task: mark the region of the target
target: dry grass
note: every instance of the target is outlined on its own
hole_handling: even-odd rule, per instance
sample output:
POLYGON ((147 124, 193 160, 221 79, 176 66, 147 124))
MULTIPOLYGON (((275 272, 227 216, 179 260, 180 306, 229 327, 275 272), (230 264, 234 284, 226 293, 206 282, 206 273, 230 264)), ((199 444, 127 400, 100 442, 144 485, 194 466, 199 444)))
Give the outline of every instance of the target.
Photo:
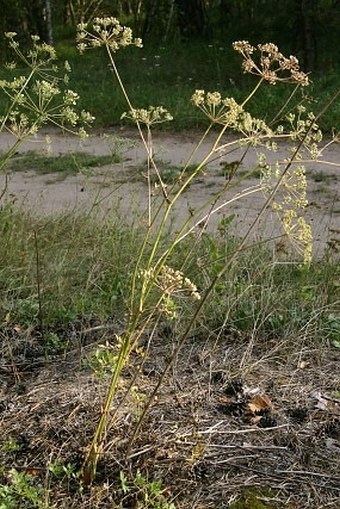
MULTIPOLYGON (((112 341, 112 327, 86 330, 85 325, 72 333, 74 348, 62 356, 46 360, 39 352, 39 338, 31 331, 17 337, 17 342, 27 345, 24 357, 8 350, 1 363, 2 379, 2 426, 1 449, 3 478, 8 480, 8 470, 13 468, 33 474, 36 483, 44 485, 46 494, 49 489, 50 508, 139 507, 140 489, 132 483, 130 492, 124 495, 121 489, 120 472, 124 471, 131 480, 139 468, 150 480, 161 479, 168 500, 173 500, 177 508, 258 507, 246 505, 246 499, 262 500, 260 507, 337 508, 340 489, 339 465, 340 415, 338 364, 340 359, 339 350, 312 346, 292 341, 267 340, 249 352, 247 338, 229 332, 216 344, 216 334, 192 337, 177 360, 128 455, 126 451, 144 397, 150 392, 174 347, 175 337, 167 337, 169 331, 165 329, 154 339, 146 360, 136 353, 122 376, 119 400, 132 381, 135 389, 121 406, 115 428, 109 431, 96 482, 88 491, 81 490, 78 479, 53 476, 47 467, 57 461, 79 468, 96 424, 105 387, 86 366, 85 358, 98 342, 112 341), (10 440, 18 444, 18 451, 7 451, 10 440), (137 365, 141 365, 138 378, 132 380, 137 365), (315 399, 314 391, 319 391, 326 399, 315 399)), ((7 330, 7 340, 10 345, 16 332, 7 330)))

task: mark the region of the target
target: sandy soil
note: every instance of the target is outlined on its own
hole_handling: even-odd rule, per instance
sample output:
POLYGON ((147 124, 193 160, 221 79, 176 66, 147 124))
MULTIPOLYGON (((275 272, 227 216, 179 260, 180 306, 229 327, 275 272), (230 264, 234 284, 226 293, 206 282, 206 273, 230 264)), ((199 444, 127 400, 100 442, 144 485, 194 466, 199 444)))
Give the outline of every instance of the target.
MULTIPOLYGON (((141 220, 146 210, 147 202, 147 187, 143 172, 143 163, 146 159, 144 148, 131 131, 117 128, 105 136, 97 132, 84 141, 72 136, 66 136, 49 131, 52 141, 50 148, 52 156, 69 152, 84 151, 95 155, 111 154, 116 136, 136 141, 135 147, 127 149, 121 148, 122 162, 99 168, 86 175, 82 174, 67 177, 63 181, 58 174, 39 175, 29 168, 8 175, 6 199, 40 214, 53 214, 73 209, 88 210, 95 204, 105 215, 111 210, 119 209, 124 217, 136 218, 136 210, 141 220)), ((306 218, 312 223, 315 241, 314 252, 320 255, 329 244, 338 247, 340 238, 340 146, 333 144, 323 152, 322 163, 307 163, 309 207, 305 212, 306 218)), ((223 173, 223 163, 242 159, 242 152, 238 149, 229 154, 222 151, 206 165, 204 173, 191 185, 178 202, 170 219, 175 228, 182 224, 192 210, 198 210, 205 202, 222 189, 226 182, 223 173)), ((223 208, 211 218, 210 228, 215 228, 220 218, 236 213, 235 227, 238 234, 245 232, 264 203, 264 198, 261 191, 254 190, 259 187, 259 179, 247 178, 237 189, 239 193, 252 189, 252 193, 223 208)), ((156 133, 154 141, 155 158, 181 168, 196 145, 199 136, 194 133, 180 134, 156 133)), ((281 233, 275 220, 269 210, 256 233, 257 237, 274 237, 281 233)), ((21 146, 20 151, 34 150, 39 151, 47 151, 45 132, 21 146)), ((256 165, 256 154, 254 148, 247 153, 242 163, 241 171, 247 171, 256 165)), ((289 145, 281 144, 277 153, 268 154, 268 160, 282 160, 289 155, 289 145)), ((194 161, 201 161, 211 146, 212 138, 209 138, 195 154, 194 161)), ((13 140, 10 135, 0 134, 0 150, 5 150, 12 144, 13 140)), ((0 175, 0 190, 6 186, 5 176, 0 175)), ((229 200, 235 196, 235 191, 228 191, 225 196, 229 200)), ((232 138, 226 138, 223 142, 228 143, 232 138)), ((201 216, 209 210, 207 207, 201 216)))

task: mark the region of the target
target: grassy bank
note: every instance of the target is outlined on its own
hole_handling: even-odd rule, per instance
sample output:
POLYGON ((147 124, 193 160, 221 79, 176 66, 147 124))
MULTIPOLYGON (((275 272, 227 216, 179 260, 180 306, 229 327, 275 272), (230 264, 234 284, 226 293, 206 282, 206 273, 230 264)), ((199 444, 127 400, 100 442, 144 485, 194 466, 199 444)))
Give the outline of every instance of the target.
MULTIPOLYGON (((128 290, 142 232, 142 227, 126 226, 119 215, 105 221, 86 216, 65 215, 52 219, 35 219, 27 214, 6 207, 1 210, 0 220, 2 241, 0 255, 1 268, 0 283, 2 297, 0 315, 1 324, 23 327, 45 327, 49 330, 56 323, 66 323, 80 318, 86 321, 92 317, 104 323, 113 316, 123 317, 128 311, 128 290)), ((336 323, 336 309, 339 304, 337 295, 338 289, 337 276, 339 268, 332 256, 316 262, 309 268, 277 263, 273 260, 271 251, 256 246, 245 252, 217 286, 204 314, 201 319, 203 325, 214 330, 230 326, 244 335, 251 331, 258 336, 298 336, 308 325, 308 338, 321 343, 326 343, 336 339, 338 331, 336 323)), ((237 244, 237 240, 228 234, 214 235, 205 233, 199 242, 195 241, 195 257, 186 270, 203 293, 226 258, 231 255, 237 244)), ((181 249, 172 261, 172 266, 181 267, 192 250, 193 237, 181 249)), ((182 313, 193 312, 184 306, 182 313)))

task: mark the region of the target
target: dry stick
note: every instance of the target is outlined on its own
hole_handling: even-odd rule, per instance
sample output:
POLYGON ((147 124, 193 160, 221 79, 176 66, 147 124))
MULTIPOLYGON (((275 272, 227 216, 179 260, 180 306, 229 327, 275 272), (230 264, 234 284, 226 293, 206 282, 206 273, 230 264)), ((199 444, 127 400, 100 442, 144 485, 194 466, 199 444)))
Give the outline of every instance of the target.
MULTIPOLYGON (((195 431, 195 434, 200 435, 198 436, 209 434, 209 435, 213 434, 224 435, 236 435, 252 433, 266 433, 270 431, 276 431, 276 430, 289 427, 289 424, 285 424, 273 427, 263 428, 249 428, 238 430, 218 431, 217 429, 220 425, 225 424, 229 422, 228 420, 222 420, 217 423, 210 428, 206 430, 200 431, 195 431)), ((188 433, 180 434, 178 438, 184 438, 188 436, 192 436, 192 432, 188 433)))
MULTIPOLYGON (((204 447, 208 449, 208 448, 215 449, 213 448, 228 450, 240 449, 243 450, 266 451, 289 451, 288 447, 278 446, 264 446, 248 445, 238 444, 234 445, 214 444, 204 444, 204 447)), ((197 445, 197 442, 191 442, 187 441, 186 440, 185 445, 190 445, 194 446, 197 445)), ((177 443, 181 444, 181 442, 177 443)))
POLYGON ((41 274, 40 267, 41 269, 40 261, 37 232, 38 231, 34 230, 34 244, 35 248, 36 268, 37 291, 38 297, 38 317, 39 325, 42 339, 43 343, 45 339, 44 329, 43 316, 42 305, 41 282, 41 274))
MULTIPOLYGON (((325 474, 317 472, 304 471, 294 470, 275 470, 274 473, 281 474, 287 474, 300 475, 317 477, 334 480, 339 480, 340 482, 340 477, 329 474, 325 474)), ((340 490, 340 487, 336 489, 340 490)))
POLYGON ((196 309, 193 316, 174 350, 172 357, 169 360, 148 400, 138 421, 131 438, 127 452, 127 458, 129 455, 133 444, 139 431, 146 414, 151 406, 151 405, 174 361, 177 357, 183 345, 187 339, 206 301, 210 295, 218 281, 229 268, 243 247, 262 217, 265 211, 274 198, 286 174, 295 160, 299 152, 310 132, 313 126, 340 94, 340 89, 315 118, 311 123, 305 134, 298 145, 276 185, 274 187, 270 195, 262 207, 258 215, 243 238, 239 246, 231 257, 228 262, 213 279, 196 309))

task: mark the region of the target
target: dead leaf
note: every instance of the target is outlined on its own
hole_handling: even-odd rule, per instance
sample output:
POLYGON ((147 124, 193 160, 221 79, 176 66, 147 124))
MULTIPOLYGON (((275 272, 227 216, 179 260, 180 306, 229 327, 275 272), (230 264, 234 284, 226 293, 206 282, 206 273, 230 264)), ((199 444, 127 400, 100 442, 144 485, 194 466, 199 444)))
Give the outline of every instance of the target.
POLYGON ((259 395, 255 397, 248 403, 248 408, 252 413, 256 413, 261 411, 265 409, 272 408, 272 404, 269 398, 265 395, 259 395))
POLYGON ((326 448, 334 452, 339 453, 340 453, 340 442, 334 439, 328 437, 326 440, 326 448))

